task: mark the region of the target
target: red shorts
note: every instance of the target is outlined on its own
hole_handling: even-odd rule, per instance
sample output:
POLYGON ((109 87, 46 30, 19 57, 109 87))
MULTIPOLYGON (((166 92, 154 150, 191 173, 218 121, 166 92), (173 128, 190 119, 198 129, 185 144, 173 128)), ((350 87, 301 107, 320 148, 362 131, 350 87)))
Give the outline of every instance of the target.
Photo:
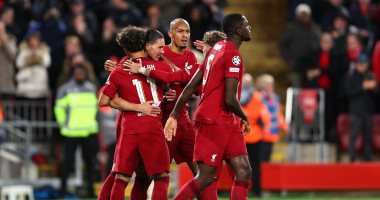
POLYGON ((169 148, 170 156, 170 160, 171 162, 174 157, 174 159, 178 165, 179 164, 183 162, 192 162, 193 160, 193 156, 195 137, 195 130, 192 123, 188 122, 189 123, 184 123, 178 124, 176 135, 172 140, 167 142, 169 148))
POLYGON ((169 172, 170 168, 169 153, 164 136, 163 132, 158 132, 156 133, 128 134, 121 134, 116 147, 115 152, 116 157, 114 165, 114 172, 120 173, 131 176, 139 164, 143 162, 143 165, 146 170, 147 175, 153 175, 160 174, 164 172, 169 172))
POLYGON ((234 127, 232 130, 232 132, 229 140, 224 153, 224 159, 230 159, 239 156, 244 155, 248 155, 245 139, 241 129, 239 125, 234 125, 234 127))
POLYGON ((200 161, 208 165, 217 167, 221 166, 222 162, 224 158, 224 153, 227 146, 229 142, 233 127, 233 125, 224 125, 206 124, 198 122, 196 124, 196 134, 194 150, 194 161, 200 161))

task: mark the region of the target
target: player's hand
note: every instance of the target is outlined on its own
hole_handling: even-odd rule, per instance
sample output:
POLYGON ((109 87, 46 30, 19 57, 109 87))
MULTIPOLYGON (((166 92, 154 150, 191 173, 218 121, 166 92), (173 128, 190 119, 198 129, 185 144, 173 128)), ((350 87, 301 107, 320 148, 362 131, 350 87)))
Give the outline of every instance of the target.
POLYGON ((201 51, 203 51, 204 47, 204 42, 200 40, 197 40, 194 42, 193 43, 196 48, 197 49, 201 51))
POLYGON ((241 127, 243 132, 243 135, 248 135, 246 134, 250 133, 250 126, 249 121, 248 121, 241 119, 240 124, 241 127))
POLYGON ((110 73, 111 72, 116 68, 118 63, 115 61, 110 60, 106 60, 105 64, 104 62, 104 67, 105 71, 110 73))
POLYGON ((123 64, 124 66, 126 71, 128 71, 134 73, 139 73, 139 70, 142 66, 141 60, 140 59, 139 63, 136 63, 130 60, 128 60, 123 64))
POLYGON ((139 112, 140 112, 144 114, 149 116, 153 116, 155 117, 160 114, 161 110, 159 109, 161 108, 154 105, 154 101, 148 101, 146 102, 145 102, 141 104, 140 103, 139 112))
POLYGON ((171 141, 173 137, 174 136, 176 135, 177 123, 177 119, 173 118, 174 117, 169 117, 165 125, 164 131, 165 137, 167 141, 171 141))
POLYGON ((166 101, 174 101, 176 98, 176 91, 171 89, 170 88, 167 92, 166 90, 165 97, 166 101))

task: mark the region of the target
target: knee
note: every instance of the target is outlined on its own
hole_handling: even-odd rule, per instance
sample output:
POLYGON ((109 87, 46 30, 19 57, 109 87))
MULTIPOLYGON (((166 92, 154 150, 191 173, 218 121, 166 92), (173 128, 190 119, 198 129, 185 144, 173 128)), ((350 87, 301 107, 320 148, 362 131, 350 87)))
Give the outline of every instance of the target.
POLYGON ((204 188, 210 185, 215 181, 218 180, 213 176, 208 176, 210 177, 206 177, 200 178, 202 177, 196 177, 196 178, 198 182, 202 189, 203 188, 204 188))
POLYGON ((249 182, 251 178, 252 174, 252 170, 250 166, 251 165, 242 165, 236 172, 236 178, 239 180, 249 182))

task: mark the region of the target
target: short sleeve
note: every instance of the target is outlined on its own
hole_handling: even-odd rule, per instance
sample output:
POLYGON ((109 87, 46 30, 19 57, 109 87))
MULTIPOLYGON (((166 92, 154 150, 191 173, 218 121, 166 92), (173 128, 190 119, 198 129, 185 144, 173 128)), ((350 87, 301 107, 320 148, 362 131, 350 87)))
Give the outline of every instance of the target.
POLYGON ((238 51, 226 51, 226 52, 224 56, 225 70, 225 77, 234 78, 235 78, 239 79, 241 71, 243 70, 243 66, 242 59, 238 51))
POLYGON ((104 86, 103 94, 104 94, 109 97, 112 98, 117 94, 119 82, 120 78, 119 79, 119 74, 117 70, 113 70, 109 76, 104 86))

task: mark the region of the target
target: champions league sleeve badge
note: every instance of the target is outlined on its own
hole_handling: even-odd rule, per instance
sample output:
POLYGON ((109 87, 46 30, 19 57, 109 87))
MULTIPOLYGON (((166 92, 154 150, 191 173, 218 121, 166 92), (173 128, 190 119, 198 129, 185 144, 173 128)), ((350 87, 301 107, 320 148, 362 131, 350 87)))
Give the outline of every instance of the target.
POLYGON ((234 56, 232 59, 232 63, 237 66, 240 65, 241 61, 240 57, 238 56, 234 56))

